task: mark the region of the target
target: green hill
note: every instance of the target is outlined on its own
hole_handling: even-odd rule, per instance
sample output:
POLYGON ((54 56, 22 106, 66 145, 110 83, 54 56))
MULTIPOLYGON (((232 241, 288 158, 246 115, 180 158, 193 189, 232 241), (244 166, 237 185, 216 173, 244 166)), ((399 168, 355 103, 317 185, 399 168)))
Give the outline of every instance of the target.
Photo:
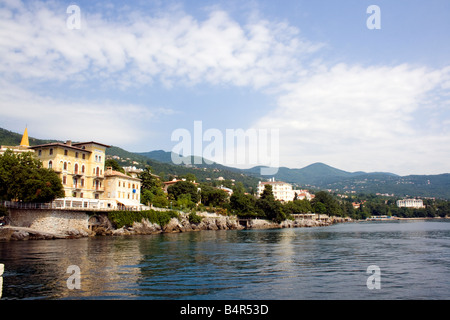
MULTIPOLYGON (((2 128, 0 128, 0 145, 11 146, 16 146, 20 144, 23 134, 16 133, 2 128)), ((48 143, 52 142, 56 142, 58 140, 51 140, 39 139, 31 137, 29 137, 29 142, 31 146, 48 143)))
MULTIPOLYGON (((391 173, 379 172, 366 173, 361 171, 355 172, 348 172, 320 163, 315 163, 300 169, 295 169, 280 167, 274 177, 277 181, 284 181, 301 187, 319 190, 330 189, 335 192, 346 193, 362 193, 367 194, 384 193, 393 194, 399 197, 435 197, 450 200, 450 174, 430 175, 419 175, 399 176, 391 173)), ((206 163, 203 159, 190 157, 191 165, 173 165, 171 152, 159 150, 142 153, 133 153, 118 147, 113 146, 106 150, 106 155, 110 157, 116 156, 121 166, 134 166, 142 168, 149 165, 155 173, 166 179, 176 176, 182 176, 190 173, 195 175, 200 182, 213 181, 221 177, 225 179, 243 183, 246 188, 255 188, 258 182, 272 177, 261 176, 260 172, 261 166, 243 170, 214 163, 206 163), (200 160, 201 164, 195 164, 195 160, 200 160)), ((0 145, 19 145, 23 134, 16 133, 0 128, 0 145)), ((40 139, 29 137, 30 145, 36 145, 57 141, 40 139)))

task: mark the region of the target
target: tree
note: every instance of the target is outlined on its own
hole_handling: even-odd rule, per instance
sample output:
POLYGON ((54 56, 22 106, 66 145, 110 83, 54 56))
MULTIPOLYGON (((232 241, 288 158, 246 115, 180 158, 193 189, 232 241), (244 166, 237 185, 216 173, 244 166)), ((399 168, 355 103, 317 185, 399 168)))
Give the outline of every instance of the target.
POLYGON ((125 170, 121 167, 117 161, 113 159, 106 159, 105 164, 105 168, 106 170, 109 166, 110 167, 115 171, 117 171, 125 174, 125 170))
POLYGON ((201 188, 201 201, 203 205, 216 207, 224 205, 227 202, 228 196, 227 192, 223 191, 224 190, 214 188, 206 185, 202 185, 201 188))
POLYGON ((178 181, 178 182, 168 187, 168 194, 173 196, 173 197, 176 201, 181 195, 185 195, 189 194, 191 198, 191 202, 198 203, 200 199, 200 195, 195 184, 192 183, 187 181, 178 181))
POLYGON ((336 216, 340 216, 342 215, 342 211, 341 207, 338 202, 334 199, 332 195, 327 192, 323 191, 320 191, 315 194, 315 197, 311 202, 313 209, 316 213, 325 213, 336 216))
POLYGON ((280 222, 286 220, 286 215, 280 202, 276 201, 273 194, 271 185, 265 185, 265 189, 261 195, 260 199, 257 200, 256 204, 256 208, 263 212, 266 218, 273 220, 279 223, 280 222))
POLYGON ((35 158, 33 153, 29 152, 20 154, 15 154, 8 149, 0 158, 0 198, 4 200, 14 200, 28 202, 50 202, 57 198, 66 196, 60 178, 53 170, 43 168, 41 162, 35 158))
POLYGON ((311 202, 306 199, 298 200, 290 201, 284 204, 284 210, 286 214, 306 213, 314 211, 313 210, 310 203, 311 202))
POLYGON ((177 206, 183 209, 187 208, 191 209, 196 206, 195 205, 196 203, 191 200, 191 194, 181 194, 177 197, 176 202, 177 206))
POLYGON ((256 215, 255 209, 256 201, 256 200, 252 195, 244 194, 243 190, 239 189, 235 189, 237 190, 231 195, 230 200, 230 207, 233 211, 234 209, 238 215, 243 215, 241 216, 250 215, 256 215))
POLYGON ((141 180, 141 203, 148 205, 148 204, 152 204, 158 207, 168 207, 168 202, 167 197, 162 189, 162 183, 158 177, 153 174, 150 166, 147 166, 144 170, 139 176, 141 180))
POLYGON ((192 173, 188 173, 186 174, 181 176, 180 178, 185 179, 187 181, 191 182, 195 182, 197 180, 196 176, 192 173))

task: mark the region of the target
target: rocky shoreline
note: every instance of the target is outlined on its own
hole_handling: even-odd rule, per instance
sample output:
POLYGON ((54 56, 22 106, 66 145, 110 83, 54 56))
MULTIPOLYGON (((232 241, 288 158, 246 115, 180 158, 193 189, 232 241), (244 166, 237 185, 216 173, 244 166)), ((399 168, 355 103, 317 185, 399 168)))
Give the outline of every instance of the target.
POLYGON ((125 227, 114 230, 101 227, 95 229, 96 235, 110 235, 114 236, 131 235, 144 235, 164 233, 177 233, 201 231, 233 230, 256 229, 271 229, 290 228, 327 226, 338 223, 350 221, 347 219, 332 217, 326 220, 312 220, 306 219, 286 220, 281 223, 272 222, 267 220, 259 219, 254 219, 248 220, 247 226, 242 226, 236 216, 225 216, 208 213, 199 213, 203 218, 201 222, 197 224, 189 222, 187 215, 181 215, 180 218, 172 218, 166 226, 162 227, 157 224, 152 223, 145 219, 139 223, 135 223, 130 227, 125 227))
POLYGON ((246 221, 245 226, 242 225, 236 216, 225 216, 209 213, 199 213, 203 220, 199 223, 191 223, 188 218, 188 214, 180 214, 179 218, 172 218, 167 225, 162 227, 156 223, 152 223, 147 220, 143 220, 140 222, 135 222, 132 226, 115 229, 113 225, 106 215, 103 216, 102 221, 91 230, 68 230, 63 234, 55 234, 27 228, 22 228, 10 226, 5 226, 0 228, 0 240, 40 240, 69 239, 96 236, 114 236, 137 235, 148 235, 164 233, 177 233, 201 231, 259 229, 299 228, 300 227, 316 227, 325 226, 348 221, 347 219, 332 217, 325 220, 298 219, 294 220, 286 220, 280 223, 277 223, 261 219, 250 219, 246 221))

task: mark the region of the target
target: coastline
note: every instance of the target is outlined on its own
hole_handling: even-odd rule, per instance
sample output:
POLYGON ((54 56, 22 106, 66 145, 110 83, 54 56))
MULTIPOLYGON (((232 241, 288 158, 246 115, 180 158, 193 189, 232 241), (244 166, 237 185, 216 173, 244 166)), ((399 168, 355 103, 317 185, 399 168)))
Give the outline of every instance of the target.
POLYGON ((225 216, 209 213, 199 213, 203 218, 201 222, 196 224, 189 222, 187 215, 183 215, 178 219, 173 217, 166 226, 162 227, 147 220, 144 220, 139 223, 134 223, 132 227, 118 229, 109 231, 105 230, 105 235, 121 235, 171 233, 205 231, 228 230, 240 230, 263 229, 297 228, 306 227, 315 227, 326 226, 337 223, 345 222, 347 220, 342 218, 331 217, 325 220, 316 220, 304 219, 288 220, 278 223, 262 219, 248 219, 246 226, 241 225, 237 216, 225 216))
POLYGON ((134 222, 132 226, 124 227, 116 229, 108 218, 106 214, 102 216, 101 223, 88 230, 80 230, 70 229, 63 233, 54 233, 28 228, 9 226, 0 227, 0 241, 31 240, 77 239, 78 238, 100 236, 118 236, 141 235, 148 235, 166 233, 178 233, 202 231, 235 230, 269 229, 315 227, 328 226, 337 223, 353 221, 349 218, 329 217, 321 220, 305 219, 286 220, 280 223, 270 221, 262 219, 240 219, 236 216, 225 216, 214 213, 203 212, 197 214, 203 218, 200 223, 190 223, 187 213, 181 213, 179 218, 173 218, 164 226, 151 222, 145 219, 140 222, 134 222))

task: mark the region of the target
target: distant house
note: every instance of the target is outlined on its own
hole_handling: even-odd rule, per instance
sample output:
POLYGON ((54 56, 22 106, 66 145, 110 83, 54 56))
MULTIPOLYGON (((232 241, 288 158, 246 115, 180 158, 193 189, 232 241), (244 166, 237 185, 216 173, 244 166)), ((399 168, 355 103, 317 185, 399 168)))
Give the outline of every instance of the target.
POLYGON ((233 190, 229 188, 223 187, 225 186, 221 186, 216 189, 219 189, 226 192, 228 195, 229 196, 231 196, 233 194, 233 190))
MULTIPOLYGON (((138 178, 140 174, 145 170, 137 168, 134 166, 130 166, 128 167, 123 167, 125 173, 135 178, 138 178)), ((160 177, 152 174, 152 176, 158 177, 158 178, 160 177)))
MULTIPOLYGON (((180 179, 182 180, 177 179, 173 179, 172 181, 163 182, 164 186, 163 188, 164 192, 166 192, 167 194, 168 187, 177 183, 178 182, 182 181, 186 181, 186 179, 180 179)), ((195 181, 191 183, 195 184, 193 185, 198 185, 198 183, 196 183, 195 181)))
POLYGON ((425 206, 423 204, 423 200, 419 199, 406 199, 402 200, 398 200, 396 203, 398 207, 417 208, 425 208, 425 206))
POLYGON ((307 190, 294 190, 291 184, 285 182, 279 181, 275 181, 275 179, 270 180, 272 181, 264 182, 260 181, 257 187, 257 196, 260 197, 264 191, 266 185, 272 185, 272 190, 275 200, 281 201, 285 202, 294 200, 296 193, 297 195, 297 199, 300 200, 304 199, 311 200, 315 196, 310 194, 307 190))

